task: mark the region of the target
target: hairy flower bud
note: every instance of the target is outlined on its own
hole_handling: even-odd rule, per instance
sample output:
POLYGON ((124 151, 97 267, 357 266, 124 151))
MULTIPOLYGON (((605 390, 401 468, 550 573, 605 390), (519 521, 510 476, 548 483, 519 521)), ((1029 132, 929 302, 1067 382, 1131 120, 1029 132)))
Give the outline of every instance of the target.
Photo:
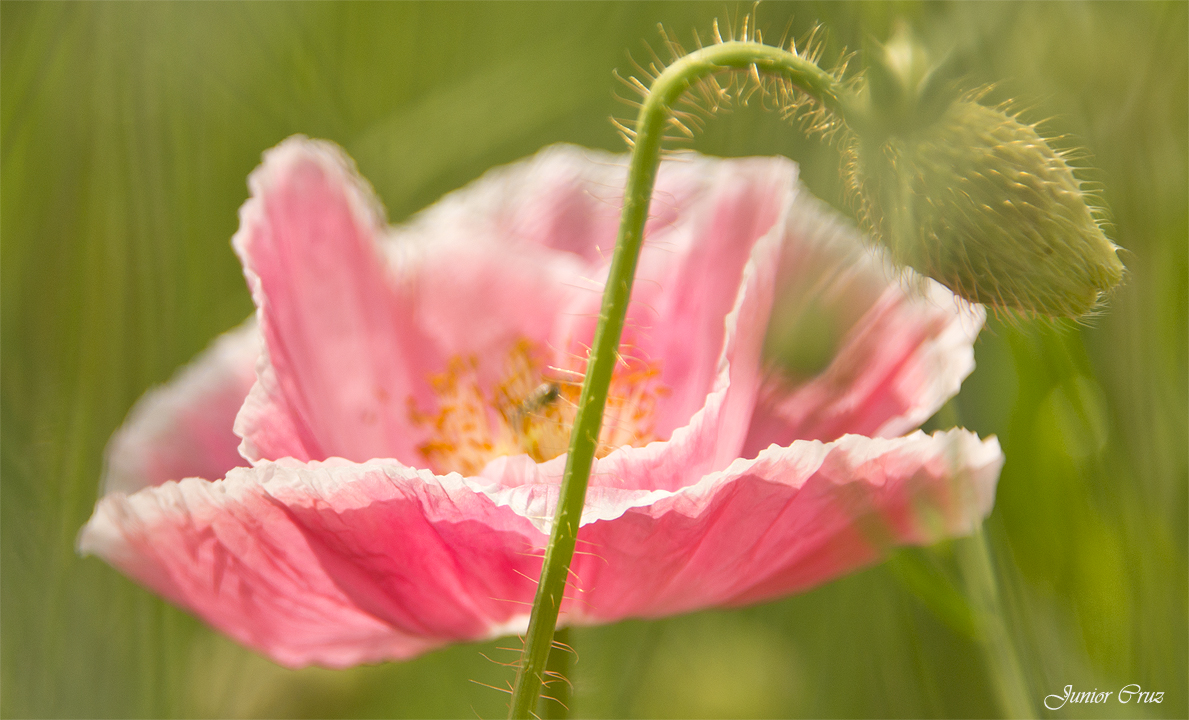
POLYGON ((1070 167, 1033 128, 1000 110, 965 100, 954 102, 936 123, 912 135, 892 136, 877 144, 858 141, 851 146, 852 184, 859 192, 868 223, 897 260, 939 281, 966 299, 998 307, 1052 316, 1081 316, 1095 308, 1101 294, 1119 283, 1124 269, 1115 252, 1117 247, 1103 234, 1070 167))
POLYGON ((872 233, 889 248, 895 260, 939 281, 966 299, 1001 309, 1053 316, 1080 317, 1095 308, 1102 294, 1121 282, 1124 267, 1116 255, 1116 246, 1104 235, 1078 181, 1066 161, 1029 125, 999 109, 983 106, 973 96, 957 97, 951 79, 953 65, 929 66, 923 51, 902 27, 871 61, 867 91, 870 119, 860 126, 847 149, 847 182, 872 233))

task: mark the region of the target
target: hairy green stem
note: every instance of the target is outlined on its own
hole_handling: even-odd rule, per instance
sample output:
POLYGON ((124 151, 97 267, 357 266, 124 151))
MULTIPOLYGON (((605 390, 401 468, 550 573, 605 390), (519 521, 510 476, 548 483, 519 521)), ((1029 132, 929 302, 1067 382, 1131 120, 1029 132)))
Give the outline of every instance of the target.
POLYGON ((540 699, 539 716, 544 720, 564 720, 569 717, 573 691, 569 678, 573 666, 577 659, 571 646, 571 630, 568 626, 556 630, 546 669, 547 678, 543 683, 545 690, 540 699))
POLYGON ((843 118, 859 114, 856 99, 839 85, 833 76, 796 54, 759 43, 735 41, 715 45, 690 53, 671 64, 653 83, 641 107, 635 129, 636 135, 629 166, 620 226, 573 429, 557 508, 513 691, 509 717, 529 719, 537 703, 576 542, 576 538, 610 384, 617 357, 654 183, 656 178, 665 127, 671 117, 671 108, 691 86, 704 77, 725 71, 754 69, 757 74, 781 76, 843 118))

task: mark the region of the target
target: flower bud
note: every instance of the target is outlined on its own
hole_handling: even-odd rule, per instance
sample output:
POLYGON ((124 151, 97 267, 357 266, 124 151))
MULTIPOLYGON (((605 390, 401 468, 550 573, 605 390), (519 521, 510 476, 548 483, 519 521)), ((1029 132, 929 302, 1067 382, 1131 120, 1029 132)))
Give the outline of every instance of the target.
POLYGON ((1075 318, 1095 309, 1102 294, 1120 283, 1124 268, 1116 255, 1116 246, 1104 235, 1071 168, 1034 129, 1001 110, 979 105, 972 96, 957 97, 953 81, 954 65, 929 66, 923 51, 902 27, 872 58, 866 92, 871 117, 859 125, 847 151, 847 184, 857 197, 869 229, 891 252, 895 260, 939 281, 964 298, 1001 309, 1075 318))

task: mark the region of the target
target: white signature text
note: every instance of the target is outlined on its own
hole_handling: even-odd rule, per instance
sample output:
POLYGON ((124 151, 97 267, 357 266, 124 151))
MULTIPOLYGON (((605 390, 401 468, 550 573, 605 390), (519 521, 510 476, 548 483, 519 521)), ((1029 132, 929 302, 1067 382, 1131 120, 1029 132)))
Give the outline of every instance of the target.
MULTIPOLYGON (((1072 685, 1067 685, 1062 695, 1052 694, 1045 697, 1044 704, 1050 710, 1057 710, 1069 703, 1105 703, 1112 695, 1116 695, 1115 691, 1100 691, 1096 690, 1075 692, 1072 685)), ((1119 703, 1128 704, 1134 700, 1137 704, 1142 703, 1162 703, 1164 691, 1144 691, 1139 684, 1130 684, 1120 689, 1117 694, 1117 699, 1119 703)))

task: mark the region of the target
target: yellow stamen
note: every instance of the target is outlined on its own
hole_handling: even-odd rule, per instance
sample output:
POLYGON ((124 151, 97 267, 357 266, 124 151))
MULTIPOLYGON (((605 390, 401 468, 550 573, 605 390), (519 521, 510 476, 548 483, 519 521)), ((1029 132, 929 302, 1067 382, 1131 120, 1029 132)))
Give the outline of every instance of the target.
MULTIPOLYGON (((545 462, 566 452, 584 374, 579 368, 546 366, 532 342, 523 339, 508 349, 495 388, 486 394, 479 380, 480 360, 476 356, 452 358, 445 371, 429 378, 438 402, 436 412, 422 412, 410 401, 409 416, 414 425, 430 428, 430 438, 418 447, 424 459, 437 472, 458 472, 465 475, 477 475, 487 463, 499 456, 525 454, 537 462, 545 462)), ((668 391, 661 385, 658 365, 634 359, 622 363, 615 372, 596 455, 601 458, 622 445, 642 446, 653 440, 652 422, 657 400, 668 391)), ((570 364, 585 365, 585 359, 572 358, 570 364)))

